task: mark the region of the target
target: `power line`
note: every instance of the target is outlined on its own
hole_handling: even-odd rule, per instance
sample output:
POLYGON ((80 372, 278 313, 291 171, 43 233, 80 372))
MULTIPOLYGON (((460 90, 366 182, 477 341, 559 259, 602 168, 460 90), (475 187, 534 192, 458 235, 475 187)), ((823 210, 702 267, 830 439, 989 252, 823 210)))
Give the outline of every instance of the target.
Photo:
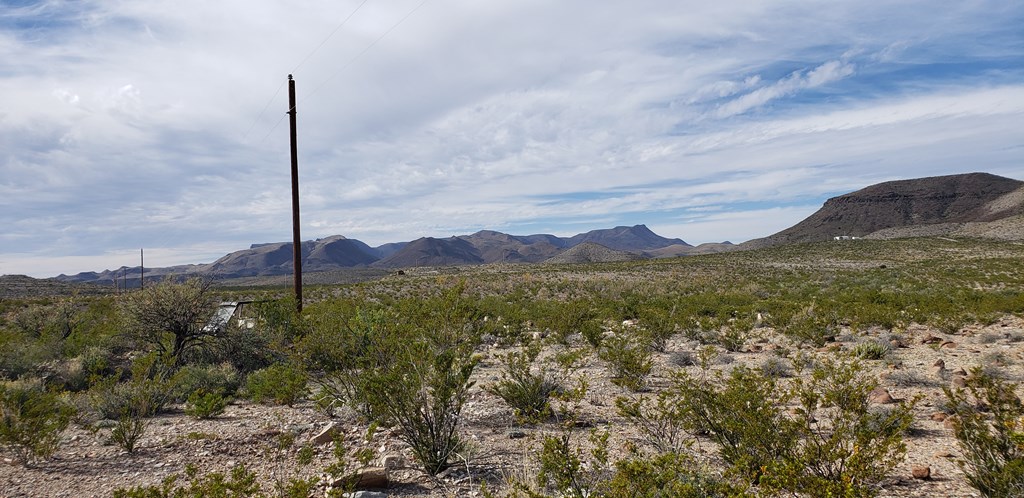
MULTIPOLYGON (((429 0, 423 0, 400 19, 387 30, 367 46, 360 52, 350 59, 321 83, 317 86, 308 94, 298 101, 296 105, 300 104, 315 94, 322 89, 334 78, 357 61, 377 44, 402 24, 424 5, 429 0)), ((280 117, 263 139, 263 142, 267 140, 284 119, 287 114, 280 117)), ((293 110, 289 108, 289 113, 293 110)))
MULTIPOLYGON (((310 59, 336 34, 340 31, 369 0, 364 0, 333 29, 318 45, 305 56, 291 72, 291 75, 295 73, 310 59)), ((246 131, 243 135, 243 142, 249 135, 272 104, 277 98, 284 86, 286 82, 282 82, 246 131)), ((280 123, 280 121, 274 125, 275 129, 280 123)))
POLYGON ((363 0, 347 17, 338 24, 334 30, 295 67, 290 74, 294 74, 318 51, 360 10, 369 0, 363 0))
POLYGON ((418 4, 397 22, 381 35, 366 47, 358 54, 352 58, 303 98, 297 102, 300 104, 323 88, 329 82, 339 74, 350 66, 364 55, 378 43, 392 32, 409 18, 425 4, 429 0, 423 0, 418 4))

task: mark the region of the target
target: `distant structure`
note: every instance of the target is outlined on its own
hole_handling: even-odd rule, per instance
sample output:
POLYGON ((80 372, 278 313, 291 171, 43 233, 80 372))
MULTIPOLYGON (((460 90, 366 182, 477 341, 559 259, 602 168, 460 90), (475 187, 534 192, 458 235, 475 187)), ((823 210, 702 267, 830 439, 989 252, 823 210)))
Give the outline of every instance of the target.
POLYGON ((858 240, 861 238, 860 237, 845 235, 840 235, 838 236, 834 236, 833 239, 834 241, 853 240, 858 240))

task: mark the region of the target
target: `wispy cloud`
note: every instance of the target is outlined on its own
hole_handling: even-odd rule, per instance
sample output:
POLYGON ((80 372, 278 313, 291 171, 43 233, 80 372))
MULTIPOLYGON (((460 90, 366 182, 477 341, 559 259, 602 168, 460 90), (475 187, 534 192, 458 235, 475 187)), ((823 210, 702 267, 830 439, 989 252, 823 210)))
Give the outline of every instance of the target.
POLYGON ((610 224, 647 223, 664 234, 694 242, 760 237, 811 213, 825 198, 884 180, 981 170, 1024 179, 1019 123, 1024 116, 1024 7, 1008 2, 904 2, 897 5, 839 1, 826 8, 807 1, 719 3, 653 0, 596 6, 586 1, 481 3, 468 0, 437 2, 369 2, 306 61, 300 64, 361 3, 312 1, 300 9, 283 2, 182 0, 174 3, 47 0, 14 4, 0 12, 0 225, 0 273, 55 274, 118 267, 141 246, 156 265, 203 261, 254 242, 288 239, 290 216, 284 77, 294 71, 299 89, 299 138, 304 234, 312 238, 341 233, 373 244, 488 227, 519 234, 543 229, 565 235, 610 224))

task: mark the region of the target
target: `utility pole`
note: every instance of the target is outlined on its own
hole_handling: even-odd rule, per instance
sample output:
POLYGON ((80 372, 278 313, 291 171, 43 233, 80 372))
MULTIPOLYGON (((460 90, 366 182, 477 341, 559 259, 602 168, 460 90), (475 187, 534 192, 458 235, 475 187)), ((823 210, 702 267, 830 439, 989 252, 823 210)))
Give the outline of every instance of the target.
POLYGON ((288 77, 289 95, 290 141, 291 163, 292 205, 293 245, 294 288, 297 312, 302 313, 302 288, 301 247, 299 207, 298 163, 297 150, 296 111, 295 81, 290 73, 288 77))
POLYGON ((140 290, 144 289, 144 250, 140 247, 140 290))

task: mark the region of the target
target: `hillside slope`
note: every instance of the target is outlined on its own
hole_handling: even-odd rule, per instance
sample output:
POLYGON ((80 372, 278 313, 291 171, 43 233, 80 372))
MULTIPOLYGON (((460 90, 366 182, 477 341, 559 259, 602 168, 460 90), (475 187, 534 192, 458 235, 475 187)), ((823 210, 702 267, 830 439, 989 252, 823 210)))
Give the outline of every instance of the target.
POLYGON ((741 244, 741 248, 748 249, 778 245, 829 240, 836 236, 850 236, 863 237, 878 231, 940 224, 985 223, 1024 214, 1024 182, 985 173, 964 174, 885 182, 830 199, 816 212, 796 225, 765 238, 752 240, 741 244))

